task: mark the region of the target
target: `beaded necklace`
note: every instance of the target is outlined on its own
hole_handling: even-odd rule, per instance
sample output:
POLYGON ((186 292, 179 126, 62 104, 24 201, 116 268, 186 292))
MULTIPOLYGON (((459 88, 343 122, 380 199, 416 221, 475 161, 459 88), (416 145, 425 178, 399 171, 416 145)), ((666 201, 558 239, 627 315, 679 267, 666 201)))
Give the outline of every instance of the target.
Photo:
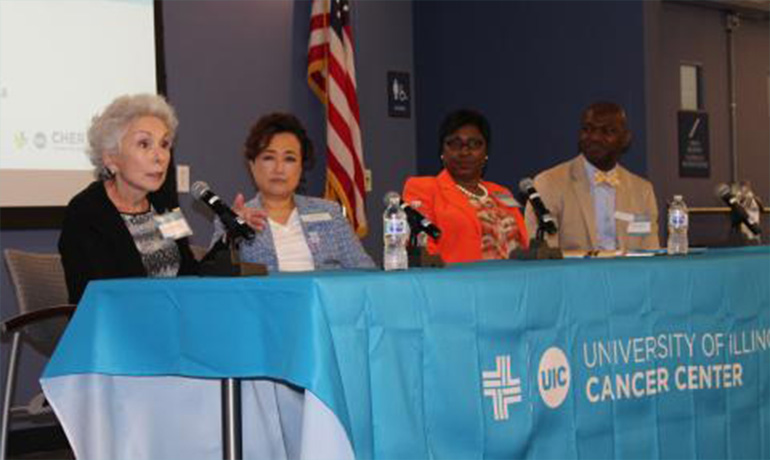
POLYGON ((467 196, 471 198, 482 199, 487 198, 489 194, 487 189, 479 182, 478 187, 482 189, 482 194, 480 195, 472 192, 461 185, 460 184, 456 184, 460 191, 467 195, 467 196))

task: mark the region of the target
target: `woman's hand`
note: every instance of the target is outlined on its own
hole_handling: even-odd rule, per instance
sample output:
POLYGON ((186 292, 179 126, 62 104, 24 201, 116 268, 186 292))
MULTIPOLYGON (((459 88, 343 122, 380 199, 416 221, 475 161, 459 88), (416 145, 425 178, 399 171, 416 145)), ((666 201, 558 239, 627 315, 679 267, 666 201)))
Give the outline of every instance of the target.
POLYGON ((251 227, 257 231, 261 231, 267 226, 267 215, 265 211, 258 209, 247 207, 245 205, 245 199, 242 193, 236 194, 236 196, 232 206, 233 211, 247 223, 251 227))

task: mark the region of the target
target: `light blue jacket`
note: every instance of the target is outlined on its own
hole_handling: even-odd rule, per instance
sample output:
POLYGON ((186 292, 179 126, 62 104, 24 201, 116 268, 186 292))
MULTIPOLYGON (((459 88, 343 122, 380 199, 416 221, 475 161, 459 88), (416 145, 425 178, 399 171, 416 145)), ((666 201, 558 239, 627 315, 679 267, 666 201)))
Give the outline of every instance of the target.
MULTIPOLYGON (((374 268, 375 264, 366 252, 336 203, 319 198, 295 195, 294 199, 305 238, 313 258, 315 270, 374 268)), ((239 250, 241 261, 265 264, 270 272, 278 271, 278 262, 272 233, 269 224, 263 230, 258 232, 253 240, 243 242, 239 250)), ((215 222, 215 230, 212 239, 212 245, 224 235, 224 228, 218 218, 215 222)), ((255 198, 247 202, 245 206, 258 209, 262 207, 259 193, 255 198)))

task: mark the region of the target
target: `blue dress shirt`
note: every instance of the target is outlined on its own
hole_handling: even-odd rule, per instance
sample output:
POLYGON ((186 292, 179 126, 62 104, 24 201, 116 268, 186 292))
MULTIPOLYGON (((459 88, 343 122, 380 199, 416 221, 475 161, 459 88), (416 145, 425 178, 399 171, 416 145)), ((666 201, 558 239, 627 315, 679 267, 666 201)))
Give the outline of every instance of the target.
POLYGON ((615 211, 616 196, 615 188, 605 183, 599 184, 595 184, 595 173, 599 170, 583 157, 585 164, 585 169, 590 186, 593 202, 598 243, 598 249, 605 250, 617 250, 615 211))

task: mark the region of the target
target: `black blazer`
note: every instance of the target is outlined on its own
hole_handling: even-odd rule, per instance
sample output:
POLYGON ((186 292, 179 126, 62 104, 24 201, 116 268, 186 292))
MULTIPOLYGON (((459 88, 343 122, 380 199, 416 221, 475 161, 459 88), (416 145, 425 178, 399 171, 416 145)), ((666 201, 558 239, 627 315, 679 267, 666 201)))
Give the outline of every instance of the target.
MULTIPOLYGON (((138 277, 147 277, 147 273, 142 261, 141 256, 123 219, 108 197, 102 181, 95 181, 74 197, 68 204, 58 244, 66 279, 70 303, 76 304, 80 299, 89 281, 99 279, 138 277)), ((184 238, 176 241, 181 255, 181 263, 179 275, 197 275, 198 265, 190 249, 188 238, 184 238)), ((147 197, 157 212, 162 213, 176 207, 172 199, 160 193, 150 193, 147 197)))

